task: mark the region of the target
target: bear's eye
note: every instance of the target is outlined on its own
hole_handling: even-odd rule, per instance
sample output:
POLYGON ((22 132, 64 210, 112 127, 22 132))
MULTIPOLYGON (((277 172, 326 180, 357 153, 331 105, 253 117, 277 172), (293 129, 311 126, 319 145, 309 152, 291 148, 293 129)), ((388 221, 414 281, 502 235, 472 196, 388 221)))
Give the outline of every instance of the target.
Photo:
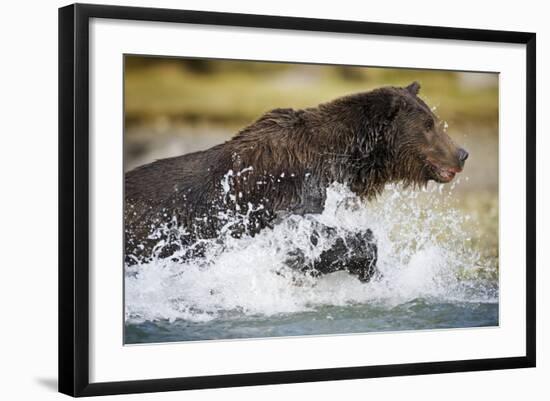
POLYGON ((433 118, 432 120, 431 118, 427 120, 425 124, 425 128, 428 130, 432 130, 434 127, 434 123, 433 118))

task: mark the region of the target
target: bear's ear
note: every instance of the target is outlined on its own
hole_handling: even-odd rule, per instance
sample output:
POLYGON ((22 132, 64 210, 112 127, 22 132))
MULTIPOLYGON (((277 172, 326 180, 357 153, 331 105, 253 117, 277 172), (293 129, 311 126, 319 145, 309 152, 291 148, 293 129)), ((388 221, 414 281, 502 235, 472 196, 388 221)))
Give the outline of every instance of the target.
POLYGON ((406 90, 414 96, 416 96, 419 92, 420 88, 420 84, 416 81, 415 81, 406 87, 406 90))

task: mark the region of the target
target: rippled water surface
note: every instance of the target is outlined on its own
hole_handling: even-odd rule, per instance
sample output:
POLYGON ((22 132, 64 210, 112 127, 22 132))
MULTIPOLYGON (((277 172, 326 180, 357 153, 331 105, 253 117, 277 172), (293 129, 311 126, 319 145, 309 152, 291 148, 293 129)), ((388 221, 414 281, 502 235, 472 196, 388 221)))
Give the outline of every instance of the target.
POLYGON ((342 306, 323 306, 307 312, 286 313, 269 316, 259 315, 233 314, 206 322, 200 322, 179 319, 174 321, 162 320, 127 324, 125 335, 127 344, 196 340, 251 338, 352 333, 358 333, 405 330, 479 327, 498 326, 498 304, 494 302, 443 303, 421 299, 417 299, 391 308, 370 304, 342 306))

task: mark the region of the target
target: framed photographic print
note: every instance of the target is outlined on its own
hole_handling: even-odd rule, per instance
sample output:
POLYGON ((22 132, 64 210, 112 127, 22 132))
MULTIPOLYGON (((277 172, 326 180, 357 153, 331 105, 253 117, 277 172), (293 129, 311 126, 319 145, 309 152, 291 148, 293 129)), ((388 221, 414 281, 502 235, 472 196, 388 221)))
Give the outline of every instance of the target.
POLYGON ((59 391, 74 396, 83 396, 529 367, 535 366, 535 33, 531 33, 223 13, 77 4, 59 9, 59 391))

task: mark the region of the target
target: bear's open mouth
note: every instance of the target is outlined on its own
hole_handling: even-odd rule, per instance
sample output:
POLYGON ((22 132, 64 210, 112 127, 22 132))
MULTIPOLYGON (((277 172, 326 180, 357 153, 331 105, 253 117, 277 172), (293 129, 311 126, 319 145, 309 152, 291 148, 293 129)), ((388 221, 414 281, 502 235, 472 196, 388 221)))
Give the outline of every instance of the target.
POLYGON ((434 180, 440 183, 448 183, 454 178, 456 174, 461 172, 463 170, 458 167, 444 167, 439 165, 431 160, 427 160, 429 166, 434 180))

